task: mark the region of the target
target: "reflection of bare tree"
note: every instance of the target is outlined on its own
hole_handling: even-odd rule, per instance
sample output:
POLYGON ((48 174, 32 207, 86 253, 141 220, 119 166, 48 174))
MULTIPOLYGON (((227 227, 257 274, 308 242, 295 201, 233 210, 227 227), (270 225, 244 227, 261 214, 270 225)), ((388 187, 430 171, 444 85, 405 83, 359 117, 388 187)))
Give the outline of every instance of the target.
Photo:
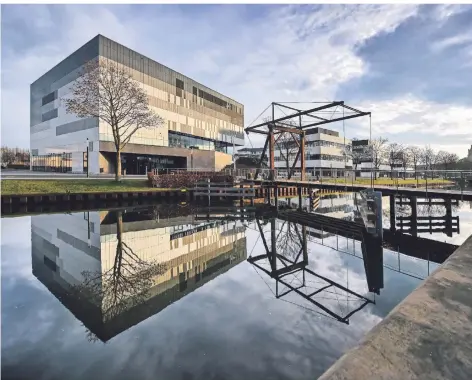
MULTIPOLYGON (((437 204, 422 204, 417 206, 417 216, 442 216, 446 214, 446 210, 445 205, 437 204)), ((412 211, 410 205, 406 204, 401 206, 399 205, 396 206, 396 214, 406 216, 411 215, 412 211)), ((458 208, 457 204, 452 204, 451 208, 452 212, 457 212, 458 208)), ((389 211, 385 210, 384 216, 389 216, 389 211)))
POLYGON ((85 325, 83 325, 86 331, 86 338, 90 343, 94 343, 100 340, 98 336, 87 328, 85 325))
POLYGON ((124 311, 142 303, 148 299, 149 291, 154 283, 154 277, 164 273, 165 269, 164 265, 142 259, 137 255, 133 251, 123 239, 123 229, 122 212, 117 210, 117 246, 113 266, 105 271, 82 271, 84 281, 78 285, 73 286, 72 291, 80 298, 84 298, 101 308, 103 321, 107 321, 117 316, 124 311))
POLYGON ((303 241, 297 226, 294 222, 284 222, 277 234, 276 243, 276 251, 284 256, 292 258, 296 258, 300 252, 302 248, 302 243, 303 241))

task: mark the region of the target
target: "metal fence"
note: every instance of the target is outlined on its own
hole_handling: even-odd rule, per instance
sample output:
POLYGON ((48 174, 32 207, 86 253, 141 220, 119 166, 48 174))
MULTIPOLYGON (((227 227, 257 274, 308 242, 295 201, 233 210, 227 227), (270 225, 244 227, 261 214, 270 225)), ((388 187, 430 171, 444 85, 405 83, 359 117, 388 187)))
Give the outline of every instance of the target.
MULTIPOLYGON (((419 188, 427 190, 433 188, 456 189, 454 190, 472 191, 472 170, 430 170, 410 171, 407 177, 403 176, 401 172, 390 172, 386 173, 385 170, 371 171, 368 177, 357 175, 358 171, 349 169, 338 170, 333 169, 332 175, 322 175, 327 169, 306 171, 304 180, 310 182, 325 183, 353 185, 365 185, 372 188, 386 186, 400 188, 404 187, 409 188, 419 188)), ((229 174, 233 174, 239 179, 255 179, 256 173, 258 174, 258 179, 266 180, 275 179, 288 179, 287 171, 278 169, 272 170, 268 169, 244 168, 246 169, 224 169, 229 174)), ((293 174, 289 179, 301 181, 301 177, 300 172, 293 174)))
POLYGON ((57 172, 64 173, 72 171, 72 153, 63 153, 61 154, 54 154, 31 156, 31 169, 34 171, 57 172))

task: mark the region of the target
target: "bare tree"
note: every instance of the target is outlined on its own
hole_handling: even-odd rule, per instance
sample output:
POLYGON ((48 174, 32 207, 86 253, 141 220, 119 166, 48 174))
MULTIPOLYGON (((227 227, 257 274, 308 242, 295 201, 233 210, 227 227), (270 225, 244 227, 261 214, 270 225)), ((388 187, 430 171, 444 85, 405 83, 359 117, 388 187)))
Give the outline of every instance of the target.
POLYGON ((11 149, 4 147, 2 147, 1 152, 1 160, 4 165, 8 166, 15 162, 16 157, 15 152, 11 149))
POLYGON ((115 178, 118 182, 121 177, 121 151, 139 129, 157 127, 163 125, 163 119, 157 115, 150 109, 147 95, 143 88, 133 79, 128 71, 120 65, 111 61, 101 59, 89 61, 83 68, 82 74, 72 86, 72 97, 63 99, 65 103, 67 113, 75 114, 79 117, 95 117, 111 126, 116 152, 115 178))
POLYGON ((287 132, 282 132, 278 137, 276 144, 278 150, 281 158, 287 171, 287 174, 290 178, 290 171, 298 150, 299 149, 291 134, 287 132))
POLYGON ((377 173, 380 167, 385 161, 386 144, 389 142, 387 138, 378 137, 378 138, 371 140, 369 145, 367 148, 367 154, 372 163, 373 169, 375 170, 374 175, 374 179, 377 179, 377 173))
POLYGON ((406 147, 405 147, 402 152, 401 157, 401 162, 403 170, 404 175, 404 179, 406 179, 406 174, 408 166, 412 163, 412 157, 410 152, 408 148, 406 147))
POLYGON ((100 271, 91 272, 87 271, 81 272, 84 279, 82 283, 72 286, 71 291, 78 297, 84 297, 101 308, 104 321, 107 321, 117 316, 127 309, 145 302, 149 297, 149 291, 154 284, 154 277, 164 273, 166 269, 164 265, 142 259, 136 254, 133 251, 123 239, 123 230, 122 211, 117 211, 117 244, 115 257, 113 266, 104 272, 100 271))
POLYGON ((367 150, 365 146, 361 147, 356 147, 356 149, 352 148, 354 147, 350 145, 345 145, 342 150, 342 154, 344 157, 352 159, 352 160, 354 167, 354 180, 356 179, 356 175, 358 164, 360 164, 363 159, 365 159, 368 154, 367 150))
POLYGON ((415 179, 417 178, 417 169, 422 157, 422 149, 416 146, 411 146, 407 148, 407 153, 409 157, 412 164, 413 164, 415 179))
POLYGON ((390 167, 391 174, 391 178, 393 179, 393 175, 394 169, 395 166, 402 163, 402 156, 404 151, 404 147, 400 144, 396 143, 392 143, 385 146, 385 155, 390 167))
POLYGON ((457 154, 443 151, 439 151, 437 157, 438 164, 439 164, 443 165, 445 170, 446 170, 459 161, 459 158, 457 154))
POLYGON ((431 172, 431 178, 433 178, 434 177, 433 168, 436 158, 436 154, 432 148, 428 145, 423 148, 421 156, 421 161, 425 168, 425 170, 430 170, 431 172))

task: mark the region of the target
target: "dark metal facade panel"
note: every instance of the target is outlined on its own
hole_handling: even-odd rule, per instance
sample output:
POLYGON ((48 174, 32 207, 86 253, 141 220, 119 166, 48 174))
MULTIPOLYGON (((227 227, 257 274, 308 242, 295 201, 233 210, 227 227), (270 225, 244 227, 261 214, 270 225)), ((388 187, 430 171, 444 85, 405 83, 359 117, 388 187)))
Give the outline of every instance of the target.
POLYGON ((98 119, 92 117, 90 118, 82 119, 67 123, 56 127, 56 136, 75 132, 88 129, 97 128, 99 127, 98 119))

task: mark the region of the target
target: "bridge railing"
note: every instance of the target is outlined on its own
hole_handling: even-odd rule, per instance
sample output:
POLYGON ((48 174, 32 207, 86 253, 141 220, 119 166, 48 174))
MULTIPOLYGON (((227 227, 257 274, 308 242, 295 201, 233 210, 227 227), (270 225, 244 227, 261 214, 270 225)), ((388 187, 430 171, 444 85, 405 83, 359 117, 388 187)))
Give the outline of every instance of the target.
MULTIPOLYGON (((326 168, 322 169, 317 168, 305 170, 304 181, 340 185, 344 184, 347 186, 363 185, 370 188, 383 187, 424 189, 426 193, 430 189, 439 188, 472 192, 472 170, 445 170, 441 169, 427 170, 406 170, 402 171, 397 169, 391 170, 374 170, 368 171, 362 170, 326 168)), ((296 169, 289 177, 287 170, 279 168, 272 171, 274 179, 288 179, 300 181, 302 177, 300 171, 296 169)), ((257 169, 236 169, 236 177, 248 179, 254 179, 257 169)), ((259 169, 258 179, 271 179, 271 169, 259 169)))

